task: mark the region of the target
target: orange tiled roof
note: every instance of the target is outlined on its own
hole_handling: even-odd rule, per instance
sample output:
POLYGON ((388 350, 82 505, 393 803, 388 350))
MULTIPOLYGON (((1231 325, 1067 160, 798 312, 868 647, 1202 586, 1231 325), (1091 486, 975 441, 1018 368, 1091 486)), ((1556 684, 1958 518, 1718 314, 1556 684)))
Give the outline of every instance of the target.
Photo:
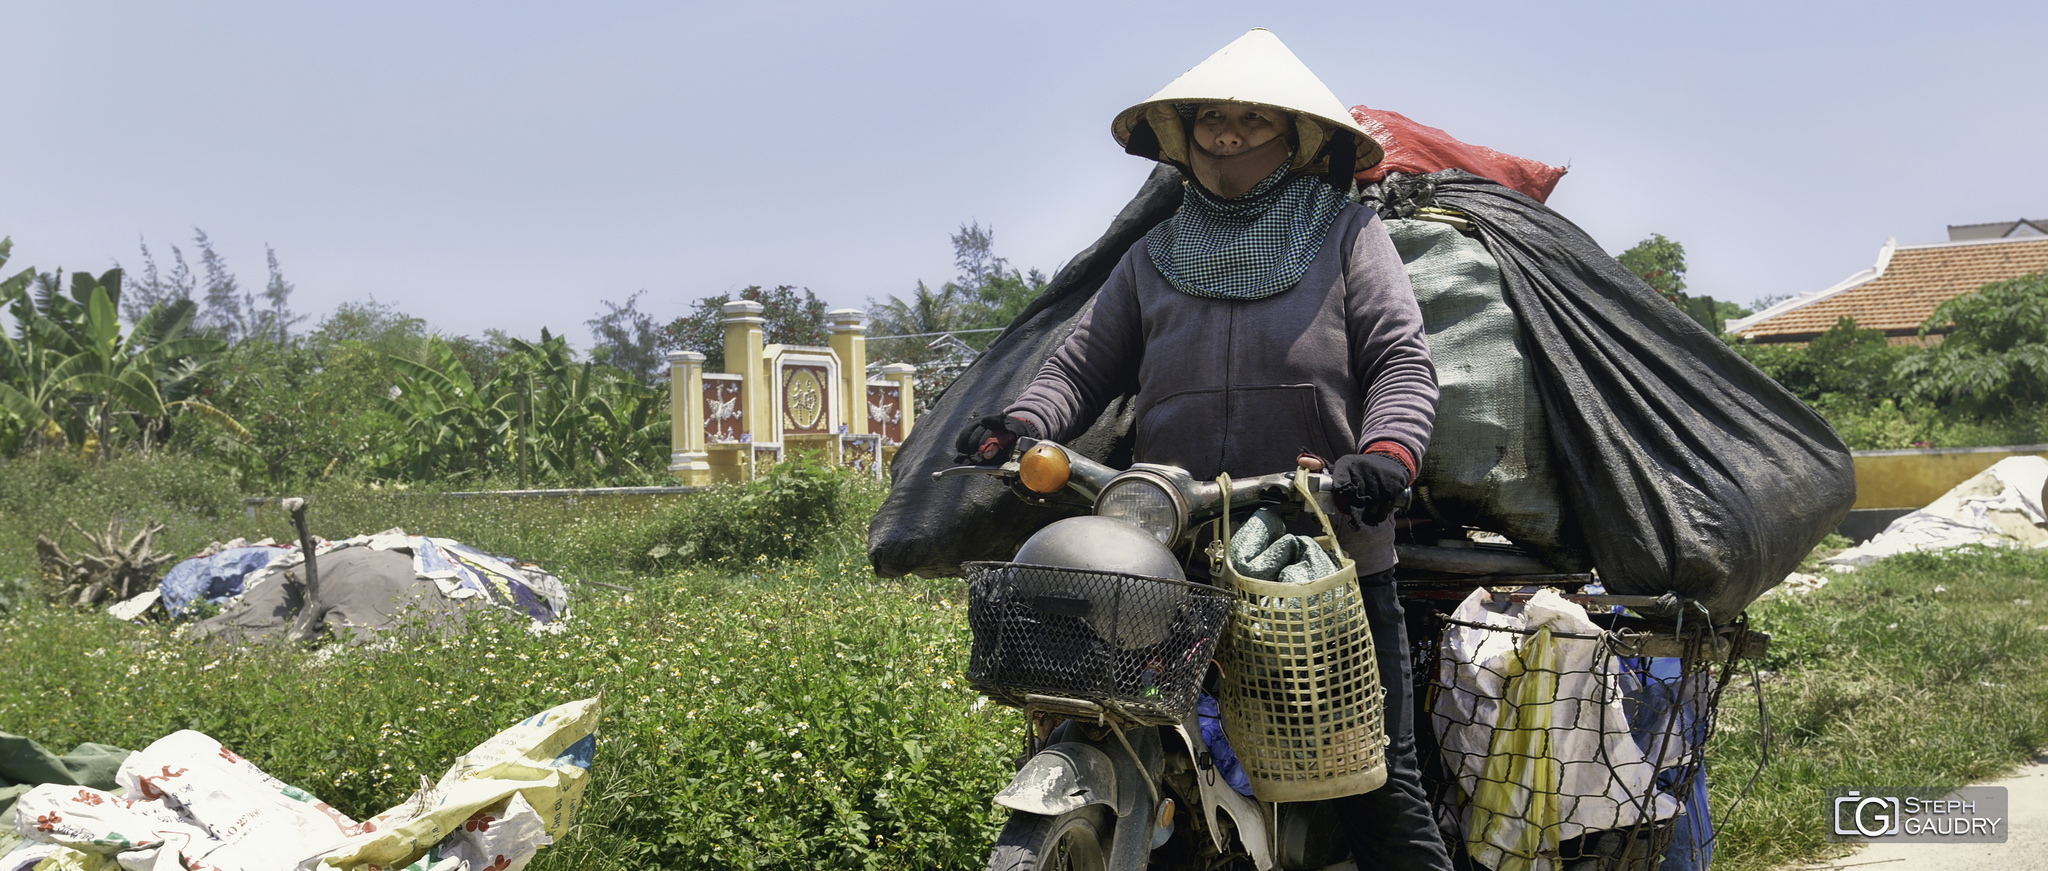
POLYGON ((1916 331, 1939 303, 1992 283, 2048 270, 2048 239, 2031 238, 1896 248, 1881 274, 1870 281, 1742 328, 1741 335, 1767 341, 1809 338, 1833 326, 1843 316, 1853 317, 1859 327, 1895 333, 1916 331))

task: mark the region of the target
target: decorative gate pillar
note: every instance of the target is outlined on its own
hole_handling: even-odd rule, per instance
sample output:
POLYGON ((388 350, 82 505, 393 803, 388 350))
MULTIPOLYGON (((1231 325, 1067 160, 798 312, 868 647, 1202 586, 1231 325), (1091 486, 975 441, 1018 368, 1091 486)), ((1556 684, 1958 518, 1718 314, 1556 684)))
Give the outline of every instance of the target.
POLYGON ((763 304, 749 300, 738 300, 722 305, 724 333, 724 375, 706 380, 708 391, 699 403, 720 408, 721 420, 707 422, 700 430, 717 429, 707 446, 711 481, 735 481, 751 477, 756 467, 755 451, 763 449, 773 450, 774 410, 779 404, 769 396, 767 372, 764 367, 763 304), (724 418, 725 410, 737 405, 737 419, 724 418))
POLYGON ((914 380, 917 366, 907 363, 895 363, 881 366, 878 371, 886 380, 893 381, 899 388, 902 411, 901 428, 906 437, 913 425, 916 405, 916 390, 914 380))
POLYGON ((742 376, 740 432, 752 434, 766 434, 772 422, 761 413, 772 405, 764 390, 767 382, 763 368, 763 330, 766 320, 762 315, 764 308, 760 302, 740 300, 723 304, 724 344, 724 372, 742 376))
POLYGON ((838 360, 840 377, 836 392, 847 405, 840 415, 846 426, 846 435, 861 435, 871 432, 865 408, 861 404, 866 393, 865 314, 857 309, 838 309, 825 313, 829 324, 831 350, 838 360))
POLYGON ((703 375, 704 354, 691 351, 676 351, 666 354, 670 367, 672 434, 672 451, 669 471, 690 487, 711 483, 709 456, 706 450, 703 375))
POLYGON ((875 420, 876 432, 880 433, 878 469, 893 463, 893 459, 903 439, 907 437, 914 423, 916 395, 914 380, 916 366, 906 363, 886 364, 878 368, 879 380, 868 384, 866 393, 869 397, 871 419, 875 420))

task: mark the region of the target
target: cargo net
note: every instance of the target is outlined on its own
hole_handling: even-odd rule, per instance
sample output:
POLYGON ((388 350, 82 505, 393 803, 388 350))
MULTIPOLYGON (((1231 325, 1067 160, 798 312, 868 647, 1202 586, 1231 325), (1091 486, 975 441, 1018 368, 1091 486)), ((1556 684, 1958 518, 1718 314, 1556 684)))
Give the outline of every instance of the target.
POLYGON ((1097 703, 1137 723, 1176 724, 1194 713, 1199 686, 1230 614, 1232 600, 1227 591, 1203 585, 1120 573, 1081 571, 1006 563, 969 563, 969 619, 973 640, 967 678, 972 687, 996 701, 1022 707, 1030 694, 1075 699, 1097 703))
POLYGON ((1717 649, 1704 634, 1661 645, 1670 656, 1636 656, 1622 635, 1601 631, 1564 632, 1547 625, 1531 629, 1494 616, 1478 622, 1438 616, 1441 634, 1417 633, 1417 737, 1423 780, 1457 868, 1504 871, 1680 871, 1708 868, 1713 839, 1702 753, 1730 672, 1725 643, 1717 649))

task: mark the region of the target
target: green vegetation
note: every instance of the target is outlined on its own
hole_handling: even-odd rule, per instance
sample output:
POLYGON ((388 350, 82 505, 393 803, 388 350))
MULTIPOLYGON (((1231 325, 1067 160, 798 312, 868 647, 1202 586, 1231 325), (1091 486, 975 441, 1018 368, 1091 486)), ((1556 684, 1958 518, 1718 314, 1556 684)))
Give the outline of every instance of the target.
POLYGON ((884 301, 869 300, 871 359, 913 363, 920 367, 915 376, 920 414, 927 410, 940 394, 1047 286, 1047 278, 1036 269, 1022 273, 993 252, 993 230, 970 222, 951 237, 958 275, 935 290, 920 280, 908 299, 892 296, 884 301))
MULTIPOLYGON (((61 289, 62 276, 25 270, 0 282, 0 302, 16 327, 14 337, 0 335, 0 455, 48 444, 68 444, 103 457, 115 453, 117 441, 147 449, 163 435, 174 411, 185 406, 217 420, 219 413, 201 401, 188 398, 210 362, 225 350, 225 342, 191 333, 195 308, 189 300, 152 309, 124 334, 117 315, 122 276, 118 268, 97 276, 75 272, 68 294, 61 289)), ((12 241, 0 238, 0 267, 5 267, 12 241)))
MULTIPOLYGON (((590 801, 574 835, 541 853, 537 868, 978 867, 1001 819, 987 799, 1006 779, 1022 724, 1010 709, 981 705, 961 681, 969 636, 957 583, 876 580, 862 558, 863 529, 880 488, 818 463, 793 463, 750 485, 641 505, 487 498, 331 484, 311 490, 314 530, 330 536, 400 525, 539 560, 568 580, 575 612, 561 634, 529 634, 522 621, 484 616, 458 639, 407 633, 387 647, 312 655, 284 647, 206 648, 177 637, 171 628, 47 606, 21 586, 1 583, 0 656, 17 665, 0 673, 0 726, 57 746, 88 740, 138 747, 181 727, 206 731, 275 774, 362 817, 384 809, 480 739, 542 707, 602 692, 607 706, 590 801)), ((1739 806, 1734 801, 1757 767, 1759 722, 1746 675, 1729 687, 1709 757, 1722 865, 1751 868, 1827 855, 1821 816, 1825 788, 1866 784, 1952 786, 1995 775, 2048 742, 2048 594, 2048 553, 1994 551, 1893 558, 1804 596, 1767 599, 1751 609, 1755 625, 1774 635, 1761 686, 1769 712, 1771 763, 1739 806)), ((90 527, 111 517, 164 519, 166 545, 186 550, 213 538, 286 534, 281 512, 248 517, 228 480, 189 461, 144 454, 100 462, 59 454, 0 462, 0 578, 34 577, 26 536, 74 516, 90 527)))
POLYGON ((1922 336, 1945 329, 1947 335, 1940 344, 1900 361, 1894 374, 1918 398, 1952 405, 1963 411, 2005 411, 2048 404, 2048 272, 1988 285, 1973 293, 1957 297, 1938 305, 1920 331, 1922 336))
POLYGON ((1823 415, 1854 450, 2032 444, 2048 441, 2048 273, 1993 284, 1941 304, 1921 327, 1920 335, 1940 337, 1931 347, 1893 346, 1882 332, 1862 328, 1847 317, 1802 347, 1735 342, 1735 350, 1823 415))
POLYGON ((740 300, 757 302, 763 306, 763 341, 768 344, 825 346, 830 338, 824 323, 825 304, 808 289, 785 285, 769 289, 756 285, 741 289, 736 297, 720 294, 700 299, 693 305, 691 314, 675 319, 660 329, 661 347, 694 351, 705 354, 705 372, 725 372, 723 305, 740 300))
MULTIPOLYGON (((205 308, 193 296, 200 284, 175 246, 176 268, 164 279, 144 247, 145 276, 124 296, 122 271, 71 274, 68 292, 61 274, 25 270, 0 281, 0 302, 12 332, 0 337, 0 458, 38 450, 66 450, 108 458, 127 452, 168 452, 202 458, 232 469, 244 489, 280 488, 333 477, 475 486, 484 481, 578 485, 665 482, 669 427, 668 392, 648 382, 652 348, 632 348, 632 302, 591 323, 609 344, 594 355, 632 368, 576 360, 565 339, 544 332, 536 343, 489 332, 483 340, 431 334, 419 320, 375 301, 344 304, 304 337, 288 331, 300 319, 285 302, 292 290, 272 255, 264 305, 242 291, 202 231, 197 237, 205 279, 205 308)), ((12 244, 0 238, 0 268, 12 244)))
MULTIPOLYGON (((881 489, 841 468, 800 461, 748 485, 630 507, 606 500, 471 499, 427 492, 328 485, 311 490, 311 526, 329 537, 402 525, 539 561, 565 578, 575 599, 562 633, 528 633, 524 619, 484 616, 458 639, 402 632, 393 646, 310 655, 287 647, 208 648, 179 637, 165 624, 125 624, 14 592, 15 608, 0 615, 0 659, 16 664, 0 680, 0 726, 55 746, 90 740, 137 748, 181 727, 207 732, 277 776, 362 817, 383 810, 494 731, 561 701, 603 693, 606 709, 590 800, 572 838, 541 853, 537 869, 797 867, 904 868, 973 866, 1000 824, 987 799, 1005 781, 1021 725, 1009 709, 981 706, 961 681, 968 646, 963 602, 954 582, 880 581, 866 570, 862 542, 881 489), (781 514, 815 500, 801 531, 781 514), (636 588, 628 594, 585 582, 594 580, 636 588), (650 542, 677 551, 651 559, 650 542)), ((28 537, 73 516, 90 526, 111 517, 163 519, 165 546, 186 551, 215 538, 288 534, 281 511, 248 517, 228 480, 187 460, 145 454, 98 463, 58 454, 0 462, 0 578, 34 577, 28 537)))
POLYGON ((1710 752, 1710 784, 1720 832, 1716 866, 1760 869, 1842 853, 1841 847, 1825 843, 1824 790, 1884 785, 1954 788, 2002 774, 2048 745, 2048 638, 2048 552, 1975 550, 1942 555, 1906 554, 1843 577, 1810 594, 1769 599, 1750 608, 1754 625, 1773 634, 1762 685, 1770 732, 1769 763, 1733 814, 1727 811, 1757 768, 1759 723, 1754 694, 1744 678, 1731 684, 1720 706, 1720 724, 1710 752))
POLYGON ((1720 301, 1704 296, 1691 296, 1685 293, 1687 267, 1683 245, 1658 233, 1654 234, 1614 257, 1622 266, 1638 276, 1653 290, 1678 307, 1688 316, 1715 334, 1720 333, 1726 320, 1747 315, 1750 311, 1730 302, 1720 301))

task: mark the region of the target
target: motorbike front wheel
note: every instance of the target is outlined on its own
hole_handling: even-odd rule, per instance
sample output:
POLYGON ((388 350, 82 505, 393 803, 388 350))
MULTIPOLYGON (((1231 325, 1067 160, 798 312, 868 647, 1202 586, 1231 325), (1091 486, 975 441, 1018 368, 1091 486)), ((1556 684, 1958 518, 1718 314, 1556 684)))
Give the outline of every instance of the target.
POLYGON ((1104 871, 1113 836, 1115 819, 1103 805, 1090 805, 1055 817, 1014 811, 997 840, 987 867, 992 871, 1104 871))

